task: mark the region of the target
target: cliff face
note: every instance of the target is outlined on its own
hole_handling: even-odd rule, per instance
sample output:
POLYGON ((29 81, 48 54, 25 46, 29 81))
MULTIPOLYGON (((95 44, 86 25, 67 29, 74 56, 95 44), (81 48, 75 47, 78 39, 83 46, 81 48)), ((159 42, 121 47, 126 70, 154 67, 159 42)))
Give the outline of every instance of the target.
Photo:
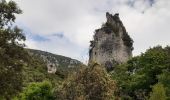
POLYGON ((119 18, 119 14, 112 15, 107 12, 106 15, 107 20, 106 23, 104 23, 100 29, 95 30, 94 39, 91 43, 89 53, 89 63, 92 62, 96 62, 100 64, 105 66, 109 70, 114 68, 115 64, 118 64, 126 62, 132 55, 133 45, 133 41, 130 37, 126 31, 126 30, 121 21, 119 18))

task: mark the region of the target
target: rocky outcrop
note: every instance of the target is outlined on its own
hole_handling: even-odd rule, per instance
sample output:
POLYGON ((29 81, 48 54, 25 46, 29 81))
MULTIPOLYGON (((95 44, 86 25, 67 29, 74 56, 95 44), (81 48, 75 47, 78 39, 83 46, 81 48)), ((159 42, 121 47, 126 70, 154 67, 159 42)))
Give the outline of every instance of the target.
POLYGON ((56 65, 51 63, 47 63, 47 67, 48 73, 50 73, 55 74, 57 70, 57 66, 56 65))
POLYGON ((122 22, 119 17, 119 14, 112 15, 107 12, 106 15, 107 20, 106 23, 104 23, 100 29, 95 30, 94 39, 91 43, 89 53, 89 63, 94 62, 98 63, 105 66, 108 70, 110 70, 114 68, 115 64, 118 64, 126 62, 132 55, 133 45, 133 41, 130 37, 126 31, 125 27, 123 26, 122 22))

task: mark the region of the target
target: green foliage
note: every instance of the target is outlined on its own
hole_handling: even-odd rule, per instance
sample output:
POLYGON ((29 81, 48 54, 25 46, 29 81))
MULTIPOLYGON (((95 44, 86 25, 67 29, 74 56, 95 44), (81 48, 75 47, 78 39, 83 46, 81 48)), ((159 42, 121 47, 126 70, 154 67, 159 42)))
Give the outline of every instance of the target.
POLYGON ((15 14, 20 14, 21 12, 21 11, 17 6, 15 2, 13 1, 5 2, 7 1, 3 0, 0 3, 0 62, 1 60, 0 65, 0 96, 6 99, 10 99, 13 95, 18 93, 22 88, 22 70, 23 66, 26 66, 27 58, 28 58, 27 53, 24 49, 24 44, 20 43, 24 41, 25 41, 25 37, 22 33, 22 30, 15 26, 15 28, 13 24, 16 18, 15 19, 15 14))
POLYGON ((162 84, 158 83, 159 84, 154 85, 152 91, 153 91, 150 95, 150 96, 149 100, 166 100, 166 95, 164 86, 162 84))
POLYGON ((4 27, 4 26, 9 24, 10 23, 15 21, 15 18, 16 20, 15 14, 19 14, 23 12, 18 8, 16 3, 13 1, 9 1, 7 4, 6 0, 2 0, 0 3, 0 28, 4 27))
POLYGON ((63 80, 58 74, 49 74, 47 71, 47 66, 45 62, 44 63, 43 59, 40 58, 35 56, 30 56, 29 63, 28 62, 28 67, 24 67, 23 70, 23 82, 24 86, 26 86, 31 82, 41 82, 45 80, 49 80, 52 84, 53 87, 57 87, 59 83, 63 80))
POLYGON ((61 79, 56 75, 51 75, 47 73, 47 70, 45 62, 39 58, 34 56, 29 55, 27 51, 22 47, 26 46, 23 43, 26 39, 24 35, 23 34, 22 30, 12 24, 14 23, 16 18, 15 15, 17 14, 21 14, 22 12, 18 7, 16 3, 13 1, 5 2, 7 1, 3 0, 0 3, 0 70, 0 98, 9 99, 10 99, 14 96, 15 96, 21 91, 23 86, 27 86, 30 82, 40 82, 47 79, 51 81, 54 87, 57 86, 61 79))
POLYGON ((119 85, 119 89, 120 93, 119 95, 123 98, 128 98, 130 97, 132 99, 146 99, 149 95, 150 91, 153 89, 150 87, 160 82, 165 86, 166 94, 168 94, 170 89, 169 84, 170 77, 169 79, 170 62, 169 57, 170 59, 169 47, 163 48, 160 46, 158 46, 150 49, 149 49, 144 53, 139 56, 135 57, 134 57, 125 64, 123 65, 121 65, 115 68, 114 72, 111 73, 113 77, 113 79, 117 81, 119 85))
MULTIPOLYGON (((22 12, 17 6, 17 4, 13 1, 6 2, 5 0, 1 0, 0 3, 0 100, 9 100, 15 96, 16 96, 15 100, 54 100, 52 88, 57 89, 55 93, 56 99, 63 100, 102 100, 119 99, 118 97, 127 100, 131 99, 136 100, 143 100, 150 97, 150 100, 161 100, 170 99, 170 47, 163 48, 159 46, 149 49, 144 53, 139 56, 131 58, 126 64, 118 65, 111 73, 113 81, 103 67, 99 66, 98 64, 94 64, 90 65, 90 67, 79 70, 79 68, 68 68, 68 66, 72 60, 72 59, 59 56, 52 56, 52 54, 44 53, 44 55, 49 55, 48 59, 53 62, 57 60, 59 64, 57 72, 54 74, 48 74, 46 64, 40 57, 42 52, 37 56, 33 55, 29 55, 27 51, 22 47, 26 46, 23 43, 26 39, 21 29, 13 25, 16 19, 15 14, 21 14, 22 12), (60 87, 59 86, 69 71, 76 72, 71 75, 64 81, 60 87), (16 95, 21 91, 23 87, 27 87, 21 93, 18 99, 16 95), (45 80, 49 80, 51 82, 43 81, 45 80), (118 88, 114 85, 117 84, 118 88), (80 70, 77 72, 75 71, 80 70)), ((117 27, 113 27, 110 23, 105 23, 101 28, 107 33, 115 32, 115 36, 119 35, 117 33, 119 31, 117 27)), ((127 46, 132 47, 133 41, 126 32, 125 28, 122 27, 124 32, 123 37, 124 44, 127 46)), ((81 65, 80 61, 72 64, 77 66, 81 65)), ((37 53, 36 49, 34 52, 37 53)))
POLYGON ((37 83, 34 82, 29 85, 24 89, 23 93, 21 93, 21 98, 19 99, 24 100, 52 100, 54 99, 52 95, 53 90, 52 92, 52 86, 50 82, 46 81, 37 83))
POLYGON ((98 65, 99 64, 95 64, 87 68, 83 69, 78 72, 75 74, 70 76, 63 84, 56 94, 57 95, 59 99, 64 100, 109 100, 114 98, 114 96, 113 95, 116 90, 115 82, 110 78, 104 68, 98 65))
POLYGON ((127 31, 124 31, 123 36, 123 38, 122 38, 125 45, 129 47, 131 47, 132 51, 133 49, 133 41, 131 37, 130 37, 128 33, 125 32, 127 31))
MULTIPOLYGON (((38 50, 28 49, 28 50, 36 59, 40 59, 43 61, 40 61, 45 63, 45 64, 46 65, 46 63, 49 63, 53 64, 57 67, 57 71, 56 73, 59 77, 63 78, 67 77, 68 73, 73 72, 79 69, 79 66, 83 65, 82 64, 81 62, 74 59, 72 59, 68 57, 63 56, 54 54, 47 52, 38 50), (70 66, 72 67, 69 67, 70 66)), ((44 67, 47 68, 45 67, 47 66, 44 67)))
POLYGON ((163 73, 159 75, 158 76, 158 81, 162 84, 164 85, 166 91, 167 99, 170 100, 170 71, 166 70, 167 71, 163 71, 163 73))

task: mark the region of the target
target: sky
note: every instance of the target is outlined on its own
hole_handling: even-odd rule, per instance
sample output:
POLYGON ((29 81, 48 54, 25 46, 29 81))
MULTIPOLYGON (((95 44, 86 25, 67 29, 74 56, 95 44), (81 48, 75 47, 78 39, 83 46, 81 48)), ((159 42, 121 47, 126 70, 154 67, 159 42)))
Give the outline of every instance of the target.
POLYGON ((106 12, 110 12, 112 14, 119 13, 120 18, 122 21, 128 33, 134 41, 134 45, 133 55, 135 56, 141 54, 141 52, 145 52, 148 48, 158 45, 167 46, 165 45, 170 45, 170 0, 13 0, 17 2, 19 7, 23 10, 23 14, 17 16, 16 24, 21 28, 22 28, 27 38, 26 42, 27 48, 37 49, 50 52, 56 54, 62 55, 76 59, 77 59, 87 64, 88 58, 88 51, 90 42, 88 41, 93 40, 94 30, 101 27, 102 23, 106 22, 106 18, 105 16, 106 12))

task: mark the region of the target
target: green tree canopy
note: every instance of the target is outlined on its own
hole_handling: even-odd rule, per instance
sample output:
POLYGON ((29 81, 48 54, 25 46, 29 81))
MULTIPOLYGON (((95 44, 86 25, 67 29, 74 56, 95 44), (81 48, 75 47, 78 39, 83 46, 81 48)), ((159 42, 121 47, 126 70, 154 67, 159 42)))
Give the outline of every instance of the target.
POLYGON ((13 1, 6 2, 5 0, 1 0, 0 3, 0 98, 2 97, 7 99, 11 98, 11 96, 17 93, 21 90, 22 86, 22 74, 21 76, 22 70, 22 66, 26 65, 27 58, 26 53, 24 50, 24 44, 20 42, 26 41, 24 40, 26 39, 25 36, 23 34, 22 30, 18 28, 19 27, 13 25, 16 19, 15 14, 21 14, 22 12, 18 7, 16 3, 13 1))
POLYGON ((141 54, 140 56, 134 57, 127 62, 126 64, 116 67, 114 72, 112 72, 113 79, 114 79, 118 82, 120 91, 122 97, 127 97, 127 96, 134 99, 146 99, 149 95, 152 89, 151 87, 159 82, 160 82, 165 86, 166 94, 168 94, 170 89, 169 84, 170 81, 169 80, 170 72, 169 74, 170 68, 170 51, 169 47, 163 48, 160 46, 156 46, 158 47, 151 48, 146 51, 146 52, 141 54))

